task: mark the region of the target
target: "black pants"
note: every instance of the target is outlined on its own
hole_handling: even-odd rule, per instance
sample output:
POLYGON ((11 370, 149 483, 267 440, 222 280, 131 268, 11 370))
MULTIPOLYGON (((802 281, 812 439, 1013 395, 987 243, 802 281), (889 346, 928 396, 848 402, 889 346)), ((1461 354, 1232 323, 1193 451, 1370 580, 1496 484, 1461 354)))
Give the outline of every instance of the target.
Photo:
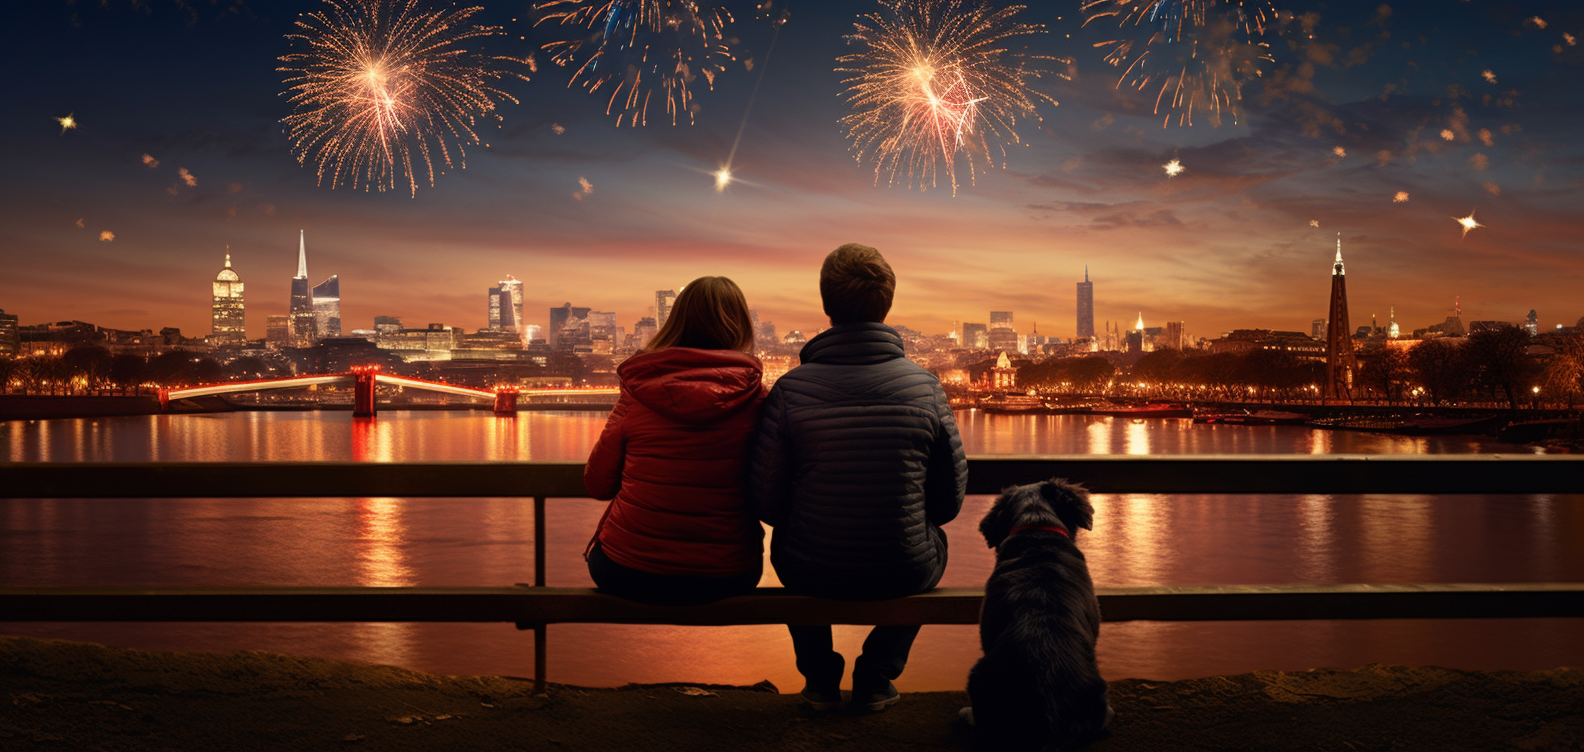
MULTIPOLYGON (((920 625, 881 625, 873 628, 863 644, 862 652, 853 665, 853 693, 858 694, 885 690, 888 681, 897 679, 905 668, 912 645, 920 630, 920 625)), ((843 656, 833 651, 832 627, 823 625, 788 625, 795 651, 797 668, 812 689, 824 692, 834 692, 841 680, 844 664, 843 656)), ((931 590, 941 581, 945 567, 944 536, 940 559, 930 578, 910 594, 931 590)), ((840 599, 852 600, 851 593, 843 589, 840 593, 840 599)), ((901 597, 894 593, 878 597, 901 597)), ((831 593, 820 593, 827 598, 831 593)))
MULTIPOLYGON (((920 630, 920 625, 888 625, 874 627, 863 644, 862 653, 853 663, 853 694, 883 691, 889 681, 898 678, 905 667, 912 645, 920 630)), ((789 625, 799 671, 805 678, 810 688, 823 692, 834 692, 841 682, 844 664, 842 656, 833 650, 832 627, 825 625, 809 626, 789 625)))
POLYGON ((763 563, 757 563, 752 571, 724 577, 715 577, 655 574, 632 569, 613 562, 603 552, 597 540, 589 551, 588 564, 589 572, 600 591, 638 602, 656 605, 698 605, 752 592, 761 578, 763 563))

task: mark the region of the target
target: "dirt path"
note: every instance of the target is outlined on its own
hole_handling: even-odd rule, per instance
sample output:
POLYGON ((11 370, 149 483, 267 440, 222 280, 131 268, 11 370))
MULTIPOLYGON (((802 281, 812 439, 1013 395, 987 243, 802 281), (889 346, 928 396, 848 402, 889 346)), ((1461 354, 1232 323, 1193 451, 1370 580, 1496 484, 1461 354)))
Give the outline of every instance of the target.
MULTIPOLYGON (((219 654, 148 652, 66 642, 0 636, 0 749, 12 750, 645 750, 973 750, 973 734, 954 720, 966 697, 962 692, 911 693, 887 713, 871 716, 807 714, 793 696, 775 694, 769 687, 632 686, 613 690, 554 686, 548 696, 533 696, 531 682, 519 678, 441 676, 400 669, 255 652, 219 654)), ((1584 671, 1469 672, 1427 667, 1372 666, 1353 671, 1265 672, 1173 682, 1113 681, 1114 733, 1090 750, 1399 749, 1584 749, 1584 671)))

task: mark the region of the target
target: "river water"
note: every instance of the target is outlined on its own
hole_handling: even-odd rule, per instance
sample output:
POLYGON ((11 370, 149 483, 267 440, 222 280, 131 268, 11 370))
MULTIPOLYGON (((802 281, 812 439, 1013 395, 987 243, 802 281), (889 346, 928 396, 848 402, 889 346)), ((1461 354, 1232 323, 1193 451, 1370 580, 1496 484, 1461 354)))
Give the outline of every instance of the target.
MULTIPOLYGON (((519 499, 290 499, 0 500, 0 585, 235 585, 494 586, 530 580, 533 564, 532 501, 519 499)), ((1457 582, 1584 581, 1584 496, 1161 495, 1095 495, 1095 530, 1080 537, 1096 586, 1457 582)), ((389 412, 359 421, 344 412, 268 412, 0 422, 0 462, 582 460, 606 418, 602 413, 524 413, 510 419, 477 412, 389 412)), ((1432 664, 1472 669, 1532 669, 1584 664, 1577 620, 1488 620, 1258 623, 1121 623, 1104 625, 1098 649, 1105 677, 1171 679, 1264 669, 1348 668, 1370 663, 1432 664)), ((440 673, 530 676, 532 635, 498 624, 0 624, 0 633, 89 641, 146 649, 215 651, 249 649, 396 665, 440 673)), ((1088 416, 998 416, 970 410, 957 415, 969 454, 1364 454, 1533 452, 1472 437, 1402 437, 1289 427, 1206 426, 1183 420, 1130 421, 1088 416)), ((768 678, 785 692, 801 689, 785 628, 558 625, 549 628, 548 670, 551 681, 593 686, 672 681, 748 684, 768 678)), ((905 691, 958 689, 979 652, 974 626, 926 626, 898 686, 905 691)), ((548 514, 548 585, 590 586, 580 555, 603 509, 592 500, 552 500, 548 514)), ((975 529, 991 498, 970 496, 959 519, 945 528, 953 546, 944 586, 982 585, 994 561, 975 529)), ((837 648, 852 660, 868 628, 836 627, 837 648)), ((768 563, 764 584, 777 584, 768 563)))

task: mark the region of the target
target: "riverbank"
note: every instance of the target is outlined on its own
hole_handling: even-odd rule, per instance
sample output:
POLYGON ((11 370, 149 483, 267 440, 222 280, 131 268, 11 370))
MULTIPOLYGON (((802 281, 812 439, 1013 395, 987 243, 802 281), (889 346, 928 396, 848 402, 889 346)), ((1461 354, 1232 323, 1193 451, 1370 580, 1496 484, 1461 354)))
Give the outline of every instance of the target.
MULTIPOLYGON (((443 676, 395 668, 255 652, 217 653, 149 652, 70 642, 0 636, 0 746, 7 750, 116 749, 132 750, 495 749, 560 750, 855 750, 974 749, 972 732, 954 720, 965 692, 909 693, 891 710, 875 716, 807 713, 793 695, 776 694, 768 685, 746 688, 687 685, 652 685, 597 689, 553 685, 547 695, 534 696, 531 682, 520 678, 443 676)), ((1584 749, 1584 671, 1575 668, 1535 672, 1470 672, 1428 667, 1371 666, 1351 671, 1266 672, 1169 682, 1112 680, 1113 734, 1089 747, 1096 752, 1135 750, 1282 749, 1584 749)))

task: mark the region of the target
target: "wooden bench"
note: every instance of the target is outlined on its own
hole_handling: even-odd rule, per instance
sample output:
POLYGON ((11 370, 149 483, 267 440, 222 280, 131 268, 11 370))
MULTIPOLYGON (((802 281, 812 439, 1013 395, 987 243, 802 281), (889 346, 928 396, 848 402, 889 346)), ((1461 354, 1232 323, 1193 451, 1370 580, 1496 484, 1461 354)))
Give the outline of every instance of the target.
MULTIPOLYGON (((505 622, 535 631, 535 691, 543 691, 547 679, 545 625, 569 623, 658 624, 705 626, 772 624, 977 624, 983 592, 980 588, 942 588, 920 595, 888 601, 834 601, 787 594, 782 588, 762 588, 753 594, 702 606, 668 607, 639 604, 584 588, 519 586, 511 587, 230 587, 224 588, 0 587, 0 621, 28 622, 505 622)), ((1105 621, 1160 620, 1178 621, 1526 617, 1584 617, 1584 583, 1525 583, 1515 584, 1145 587, 1100 589, 1099 596, 1105 621)))
MULTIPOLYGON (((671 607, 639 604, 583 587, 223 587, 155 588, 78 586, 74 587, 0 587, 0 621, 13 622, 505 622, 524 626, 571 623, 658 624, 706 626, 768 624, 978 624, 981 588, 940 588, 924 594, 888 601, 835 601, 788 594, 782 588, 760 588, 756 593, 701 606, 671 607)), ((1584 616, 1584 583, 1522 583, 1510 584, 1318 585, 1100 588, 1099 596, 1105 621, 1204 621, 1435 618, 1519 618, 1584 616)))

